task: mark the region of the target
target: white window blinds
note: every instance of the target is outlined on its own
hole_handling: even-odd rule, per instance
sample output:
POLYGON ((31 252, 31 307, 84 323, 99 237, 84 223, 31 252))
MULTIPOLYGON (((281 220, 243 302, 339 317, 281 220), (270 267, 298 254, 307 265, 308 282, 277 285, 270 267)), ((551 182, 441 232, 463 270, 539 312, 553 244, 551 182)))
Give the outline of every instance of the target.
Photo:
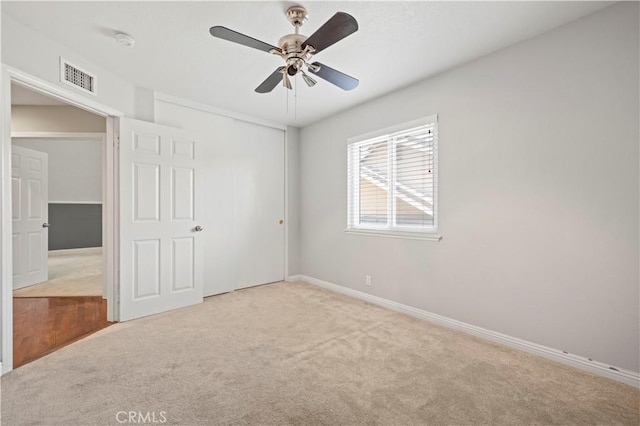
POLYGON ((390 231, 401 233, 434 233, 437 227, 436 211, 437 197, 437 117, 433 117, 397 127, 391 132, 365 139, 359 138, 350 142, 348 149, 348 170, 349 188, 348 211, 348 228, 390 231))

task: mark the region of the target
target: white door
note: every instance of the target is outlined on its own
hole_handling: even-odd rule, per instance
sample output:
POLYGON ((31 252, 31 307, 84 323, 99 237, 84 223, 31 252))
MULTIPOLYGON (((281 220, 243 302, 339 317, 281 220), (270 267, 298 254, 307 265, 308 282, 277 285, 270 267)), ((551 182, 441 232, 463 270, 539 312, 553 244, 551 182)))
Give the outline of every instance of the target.
POLYGON ((13 260, 13 290, 17 289, 49 280, 48 279, 48 170, 47 154, 39 151, 13 146, 12 151, 12 228, 13 260))
POLYGON ((178 129, 130 119, 122 118, 120 122, 120 263, 120 321, 146 316, 202 302, 203 297, 202 254, 202 220, 200 147, 195 136, 178 129))
POLYGON ((235 252, 238 259, 235 288, 237 289, 284 280, 284 274, 284 135, 284 131, 244 122, 237 121, 235 125, 237 150, 237 167, 234 174, 234 236, 235 252))

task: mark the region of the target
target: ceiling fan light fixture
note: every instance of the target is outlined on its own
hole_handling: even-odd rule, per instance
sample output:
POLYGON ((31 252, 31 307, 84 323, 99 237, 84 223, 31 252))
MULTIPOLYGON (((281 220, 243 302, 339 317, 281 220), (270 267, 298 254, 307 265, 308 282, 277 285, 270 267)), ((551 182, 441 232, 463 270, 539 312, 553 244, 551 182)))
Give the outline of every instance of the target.
POLYGON ((298 70, 298 68, 294 65, 289 65, 286 69, 286 73, 290 76, 294 76, 297 74, 298 70))
POLYGON ((287 88, 288 89, 292 90, 292 86, 288 74, 287 76, 287 72, 284 72, 283 75, 283 86, 287 88))
POLYGON ((312 78, 302 71, 302 78, 306 84, 310 87, 312 87, 318 82, 312 78))
POLYGON ((320 71, 320 66, 314 63, 315 64, 307 64, 307 66, 310 72, 316 73, 320 71))

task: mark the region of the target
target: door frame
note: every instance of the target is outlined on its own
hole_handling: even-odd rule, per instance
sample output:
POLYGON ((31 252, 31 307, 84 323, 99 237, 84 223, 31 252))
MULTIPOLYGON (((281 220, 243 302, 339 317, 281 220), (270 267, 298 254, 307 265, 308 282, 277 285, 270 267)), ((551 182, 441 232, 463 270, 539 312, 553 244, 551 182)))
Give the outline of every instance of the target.
POLYGON ((1 178, 0 193, 0 275, 1 282, 0 301, 0 329, 2 333, 0 343, 1 375, 13 370, 13 323, 12 246, 11 242, 12 228, 11 173, 11 103, 10 90, 12 82, 38 93, 57 99, 68 104, 106 118, 106 131, 103 164, 104 169, 103 198, 103 250, 105 262, 104 273, 107 285, 106 294, 108 309, 108 320, 118 321, 118 300, 119 238, 118 202, 119 192, 117 143, 118 127, 118 119, 123 113, 55 84, 45 81, 14 68, 2 64, 0 93, 2 94, 0 109, 0 174, 1 178))

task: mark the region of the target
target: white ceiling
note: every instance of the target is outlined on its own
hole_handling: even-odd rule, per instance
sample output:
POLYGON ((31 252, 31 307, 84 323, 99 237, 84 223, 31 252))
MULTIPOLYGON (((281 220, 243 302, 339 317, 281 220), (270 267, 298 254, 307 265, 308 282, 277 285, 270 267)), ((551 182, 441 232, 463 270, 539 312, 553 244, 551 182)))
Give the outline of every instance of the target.
POLYGON ((283 13, 294 2, 205 2, 16 2, 2 1, 2 13, 74 49, 88 59, 139 86, 233 111, 295 126, 302 126, 533 36, 608 6, 610 2, 370 2, 303 1, 311 16, 300 32, 308 36, 337 11, 347 12, 358 20, 359 31, 317 55, 314 59, 359 79, 361 84, 353 91, 345 92, 323 81, 310 89, 299 80, 298 91, 289 92, 280 85, 269 94, 256 94, 253 89, 281 64, 279 57, 211 37, 208 31, 211 26, 222 25, 274 45, 282 35, 293 32, 283 13), (136 47, 128 50, 111 38, 115 31, 126 31, 136 39, 136 47))
POLYGON ((16 84, 11 84, 11 105, 33 105, 44 106, 42 105, 51 106, 61 106, 68 105, 55 99, 35 92, 16 84))

